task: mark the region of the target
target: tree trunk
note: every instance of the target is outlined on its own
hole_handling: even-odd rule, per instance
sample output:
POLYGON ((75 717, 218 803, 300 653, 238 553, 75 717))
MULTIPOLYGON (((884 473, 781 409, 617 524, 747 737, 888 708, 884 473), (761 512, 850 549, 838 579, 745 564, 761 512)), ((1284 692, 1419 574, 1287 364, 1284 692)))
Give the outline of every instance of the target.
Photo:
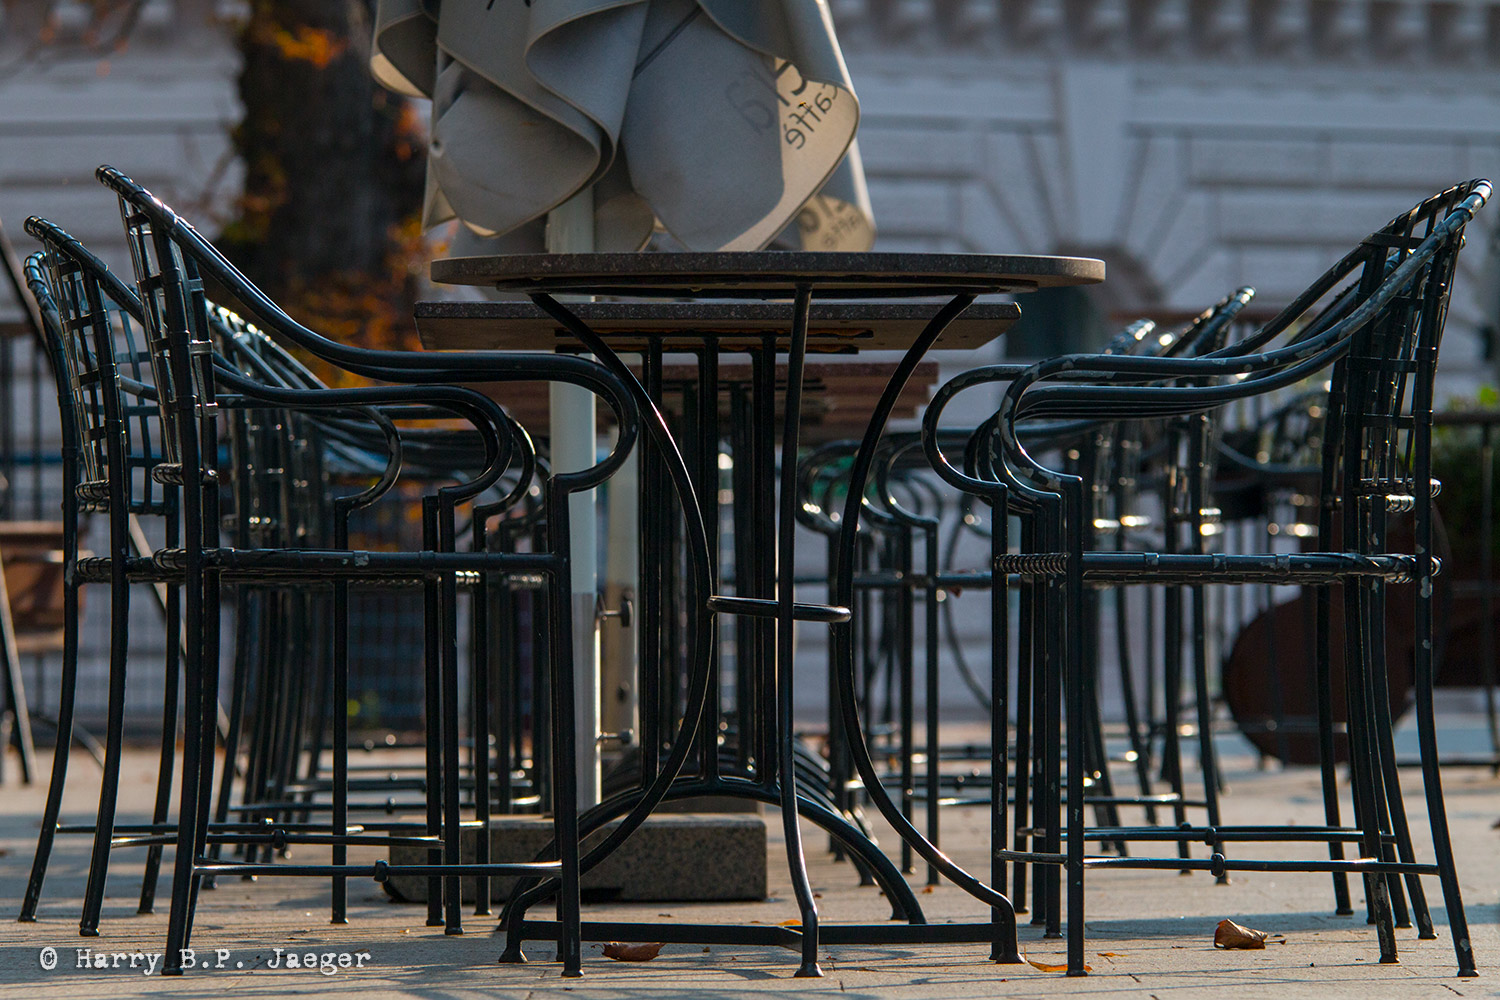
POLYGON ((249 277, 297 317, 333 338, 376 346, 409 345, 416 259, 422 249, 419 219, 425 149, 419 120, 407 101, 376 86, 368 70, 371 16, 364 0, 257 0, 239 41, 244 63, 239 82, 245 117, 233 136, 246 171, 239 215, 222 233, 226 251, 249 277))

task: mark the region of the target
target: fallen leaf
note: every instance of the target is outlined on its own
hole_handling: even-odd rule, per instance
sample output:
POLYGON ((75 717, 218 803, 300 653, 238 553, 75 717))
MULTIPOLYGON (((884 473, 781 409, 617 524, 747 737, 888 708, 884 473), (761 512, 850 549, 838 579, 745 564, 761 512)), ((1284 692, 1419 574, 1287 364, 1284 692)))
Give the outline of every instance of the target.
POLYGON ((624 962, 642 962, 649 961, 657 957, 663 948, 663 943, 624 944, 615 942, 604 945, 603 953, 604 957, 624 962))
POLYGON ((1121 953, 1107 952, 1103 952, 1101 953, 1097 953, 1098 957, 1107 958, 1120 957, 1121 953))
MULTIPOLYGON (((1036 961, 1027 956, 1023 956, 1026 962, 1034 968, 1040 971, 1054 973, 1067 972, 1068 968, 1067 964, 1050 964, 1036 961)), ((1085 964, 1083 968, 1085 972, 1092 972, 1091 966, 1085 964)))
POLYGON ((928 885, 922 889, 922 894, 933 894, 935 886, 928 885))
POLYGON ((1224 949, 1265 949, 1268 936, 1266 932, 1245 927, 1225 918, 1217 925, 1214 936, 1214 947, 1224 949))
POLYGON ((794 927, 792 926, 800 927, 801 923, 800 919, 793 918, 779 922, 779 926, 794 927))

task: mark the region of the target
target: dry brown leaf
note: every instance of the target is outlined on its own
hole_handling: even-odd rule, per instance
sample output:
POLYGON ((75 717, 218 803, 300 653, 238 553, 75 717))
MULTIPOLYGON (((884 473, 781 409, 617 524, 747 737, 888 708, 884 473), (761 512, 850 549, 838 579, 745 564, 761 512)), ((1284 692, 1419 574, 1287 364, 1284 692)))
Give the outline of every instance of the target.
MULTIPOLYGON (((1042 963, 1023 955, 1027 963, 1037 970, 1052 973, 1067 972, 1068 968, 1067 964, 1054 964, 1042 963)), ((1085 964, 1083 968, 1085 972, 1092 972, 1091 966, 1085 964)))
POLYGON ((624 962, 643 962, 652 960, 658 956, 664 945, 660 943, 627 944, 612 942, 605 945, 603 951, 604 957, 624 962))
POLYGON ((1265 949, 1268 936, 1266 932, 1245 927, 1227 919, 1220 921, 1216 928, 1214 938, 1214 947, 1224 949, 1265 949))
POLYGON ((923 894, 931 894, 935 891, 933 886, 928 885, 921 890, 923 894))
POLYGON ((779 926, 790 927, 800 927, 801 923, 800 919, 793 918, 779 922, 779 926))

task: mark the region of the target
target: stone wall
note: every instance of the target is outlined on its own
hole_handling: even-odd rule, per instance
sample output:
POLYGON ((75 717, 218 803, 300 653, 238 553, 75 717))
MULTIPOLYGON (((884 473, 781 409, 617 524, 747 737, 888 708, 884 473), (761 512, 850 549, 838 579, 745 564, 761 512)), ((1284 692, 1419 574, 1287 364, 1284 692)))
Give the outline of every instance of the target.
MULTIPOLYGON (((884 248, 1087 253, 1109 260, 1109 279, 1098 295, 1119 316, 1199 309, 1239 284, 1256 285, 1262 302, 1284 302, 1357 240, 1427 193, 1467 178, 1500 174, 1500 6, 1493 3, 1209 2, 1170 0, 1135 2, 849 0, 832 4, 863 111, 860 141, 884 248)), ((1483 275, 1497 208, 1492 206, 1471 231, 1444 350, 1449 374, 1478 364, 1478 326, 1494 320, 1500 290, 1483 275)))

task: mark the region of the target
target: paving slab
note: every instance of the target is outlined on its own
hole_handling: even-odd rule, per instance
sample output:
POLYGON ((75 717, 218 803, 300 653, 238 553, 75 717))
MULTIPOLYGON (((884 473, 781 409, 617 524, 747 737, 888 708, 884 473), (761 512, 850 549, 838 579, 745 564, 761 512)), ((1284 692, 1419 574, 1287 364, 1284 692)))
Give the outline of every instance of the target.
MULTIPOLYGON (((760 901, 767 896, 767 824, 759 814, 673 813, 650 816, 622 845, 580 879, 585 899, 637 902, 682 901, 760 901), (683 864, 684 859, 714 859, 712 864, 683 864)), ((490 819, 490 861, 497 863, 533 861, 550 841, 554 832, 552 818, 538 815, 514 815, 490 819)), ((427 903, 429 879, 415 876, 390 877, 384 884, 387 893, 400 902, 427 903)), ((409 845, 392 847, 388 857, 393 866, 427 864, 428 849, 409 845)), ((461 858, 464 864, 476 861, 477 827, 461 830, 461 858)), ((492 900, 508 899, 516 878, 490 879, 492 900)), ((461 896, 466 903, 473 902, 477 880, 463 879, 461 896)), ((585 851, 617 826, 614 822, 584 844, 585 851)))
MULTIPOLYGON (((823 979, 793 979, 797 956, 781 949, 669 945, 650 963, 621 963, 602 958, 600 944, 586 944, 584 979, 562 980, 549 944, 530 944, 528 965, 500 965, 493 918, 467 917, 466 934, 454 938, 424 925, 425 907, 392 903, 375 882, 353 881, 348 925, 329 925, 327 884, 321 880, 271 878, 226 881, 202 898, 194 941, 200 966, 177 979, 144 974, 166 937, 166 877, 155 914, 136 914, 140 852, 118 852, 99 938, 79 938, 76 924, 87 860, 87 837, 61 837, 37 924, 15 923, 46 788, 8 784, 0 792, 0 987, 26 998, 285 996, 476 998, 766 997, 791 993, 832 998, 1096 997, 1167 1000, 1195 997, 1307 1000, 1500 996, 1499 863, 1500 781, 1486 769, 1452 769, 1444 776, 1480 979, 1458 979, 1436 880, 1425 880, 1438 925, 1438 939, 1419 942, 1413 929, 1399 931, 1400 965, 1380 966, 1372 928, 1364 923, 1359 883, 1354 884, 1358 917, 1335 917, 1327 875, 1243 874, 1220 886, 1208 875, 1153 871, 1091 871, 1086 925, 1091 976, 1073 979, 1026 965, 994 965, 983 946, 829 947, 822 951, 823 979), (1217 951, 1212 947, 1213 927, 1224 917, 1277 935, 1265 951, 1217 951), (107 968, 80 968, 79 948, 106 955, 107 968)), ((1230 790, 1224 801, 1225 822, 1319 822, 1320 801, 1315 774, 1307 770, 1257 771, 1247 756, 1225 761, 1230 790)), ((585 906, 587 919, 779 924, 797 916, 772 819, 768 899, 754 903, 610 903, 585 906)), ((823 851, 826 837, 807 829, 811 874, 825 921, 879 921, 890 915, 877 889, 859 886, 855 872, 823 851)), ((986 812, 977 808, 944 808, 943 845, 962 865, 984 867, 986 812)), ((984 909, 951 885, 927 888, 921 866, 909 876, 930 920, 983 919, 984 909)), ((154 758, 145 751, 128 755, 122 786, 123 810, 137 819, 150 800, 154 758)), ((64 813, 78 819, 90 814, 99 770, 79 756, 64 813)), ((1063 945, 1023 922, 1023 950, 1040 966, 1063 962, 1063 945)), ((1408 806, 1425 856, 1422 801, 1408 792, 1408 806)), ((1274 858, 1286 849, 1273 846, 1254 855, 1274 858)))

